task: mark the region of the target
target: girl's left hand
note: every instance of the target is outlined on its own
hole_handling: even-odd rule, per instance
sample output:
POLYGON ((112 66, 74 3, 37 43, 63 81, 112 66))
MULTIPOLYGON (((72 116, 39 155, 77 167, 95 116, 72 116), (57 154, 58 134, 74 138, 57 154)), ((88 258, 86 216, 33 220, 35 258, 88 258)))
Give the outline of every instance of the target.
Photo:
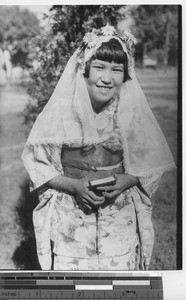
POLYGON ((111 199, 118 196, 125 190, 133 186, 138 184, 138 178, 130 175, 120 174, 116 174, 116 184, 108 186, 98 187, 97 189, 102 191, 104 192, 103 195, 107 198, 111 199))

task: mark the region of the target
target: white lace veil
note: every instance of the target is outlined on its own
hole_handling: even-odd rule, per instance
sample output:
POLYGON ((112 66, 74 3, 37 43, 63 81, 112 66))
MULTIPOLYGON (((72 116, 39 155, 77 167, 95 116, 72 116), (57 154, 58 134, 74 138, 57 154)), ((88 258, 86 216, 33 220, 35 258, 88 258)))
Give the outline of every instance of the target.
MULTIPOLYGON (((94 115, 82 70, 82 65, 77 69, 77 62, 79 58, 79 48, 69 60, 63 73, 51 97, 41 113, 39 115, 31 131, 25 146, 23 154, 23 161, 29 173, 34 186, 37 187, 58 174, 63 172, 63 168, 61 164, 61 150, 64 144, 68 144, 72 147, 91 144, 95 144, 101 142, 101 138, 97 132, 94 115), (49 175, 41 177, 38 181, 39 172, 35 171, 41 167, 45 166, 44 172, 49 175)), ((175 167, 175 165, 169 147, 157 122, 149 107, 144 94, 136 78, 134 68, 130 67, 130 74, 131 80, 123 83, 120 91, 119 104, 117 115, 117 120, 120 130, 124 153, 124 164, 126 173, 136 176, 146 176, 157 171, 162 173, 175 167)), ((95 44, 90 49, 90 51, 86 49, 86 57, 83 58, 83 64, 94 54, 99 45, 105 40, 105 36, 99 38, 95 44)), ((124 41, 117 37, 124 50, 127 51, 124 41)), ((111 31, 106 37, 107 41, 114 37, 111 31)), ((128 59, 130 55, 127 53, 128 59)))

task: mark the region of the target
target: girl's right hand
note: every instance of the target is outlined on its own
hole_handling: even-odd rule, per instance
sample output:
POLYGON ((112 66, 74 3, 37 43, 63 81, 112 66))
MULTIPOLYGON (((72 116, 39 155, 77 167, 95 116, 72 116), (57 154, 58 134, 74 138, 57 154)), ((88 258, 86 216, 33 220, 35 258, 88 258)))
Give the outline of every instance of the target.
POLYGON ((88 183, 88 181, 84 179, 74 179, 73 182, 73 193, 77 202, 78 203, 83 205, 89 208, 89 209, 96 208, 97 208, 103 204, 105 200, 105 197, 103 196, 97 196, 93 191, 89 190, 88 183))

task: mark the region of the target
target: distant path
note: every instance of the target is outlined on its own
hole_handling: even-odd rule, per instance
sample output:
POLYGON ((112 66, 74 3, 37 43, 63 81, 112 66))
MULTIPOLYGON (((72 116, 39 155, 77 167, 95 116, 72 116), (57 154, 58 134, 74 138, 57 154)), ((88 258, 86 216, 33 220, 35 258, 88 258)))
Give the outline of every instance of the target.
POLYGON ((2 151, 6 151, 15 149, 19 149, 24 147, 24 144, 20 144, 16 145, 4 147, 1 147, 0 149, 0 153, 2 151))
POLYGON ((18 113, 23 111, 25 105, 28 98, 27 94, 26 93, 26 88, 18 86, 13 86, 9 85, 11 86, 1 87, 0 85, 0 116, 5 115, 11 113, 18 113))

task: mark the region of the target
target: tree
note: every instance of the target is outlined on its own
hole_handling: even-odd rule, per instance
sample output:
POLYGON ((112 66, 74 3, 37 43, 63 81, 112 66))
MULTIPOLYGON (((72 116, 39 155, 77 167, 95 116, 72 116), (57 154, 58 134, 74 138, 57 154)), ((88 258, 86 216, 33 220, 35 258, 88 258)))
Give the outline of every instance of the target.
POLYGON ((133 30, 135 34, 138 39, 139 45, 142 49, 142 55, 151 53, 155 52, 155 54, 159 53, 161 62, 165 64, 173 62, 176 63, 175 59, 177 56, 178 32, 178 5, 139 5, 137 6, 130 6, 130 12, 135 21, 134 25, 133 30))
POLYGON ((27 68, 31 67, 32 57, 33 52, 32 43, 32 38, 36 37, 37 34, 39 34, 40 30, 39 20, 37 18, 33 13, 26 9, 21 9, 17 6, 1 6, 0 13, 0 46, 3 50, 8 49, 11 54, 11 58, 13 65, 19 65, 27 68))
POLYGON ((39 48, 37 59, 39 63, 38 69, 32 73, 28 91, 30 96, 30 100, 24 112, 25 119, 25 123, 32 125, 37 116, 49 99, 61 74, 63 71, 68 59, 77 48, 79 45, 85 33, 94 27, 97 28, 106 25, 107 21, 111 25, 116 26, 118 21, 126 17, 123 11, 124 6, 118 5, 63 5, 65 6, 58 5, 52 7, 51 10, 52 15, 49 17, 45 16, 50 20, 51 26, 51 30, 48 32, 42 32, 39 38, 36 39, 34 49, 39 48))

